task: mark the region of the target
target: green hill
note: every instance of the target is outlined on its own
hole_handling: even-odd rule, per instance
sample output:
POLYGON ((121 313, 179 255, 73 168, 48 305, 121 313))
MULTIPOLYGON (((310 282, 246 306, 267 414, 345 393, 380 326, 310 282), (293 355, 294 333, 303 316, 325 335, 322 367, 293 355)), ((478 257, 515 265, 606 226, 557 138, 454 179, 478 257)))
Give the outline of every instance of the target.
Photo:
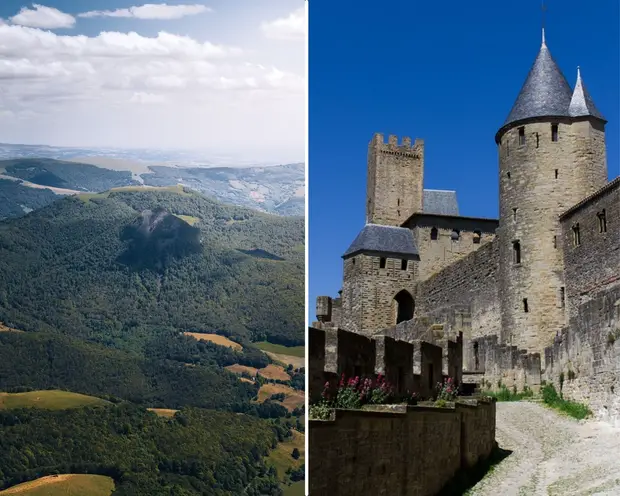
POLYGON ((198 494, 221 496, 240 494, 251 496, 282 494, 275 470, 268 468, 265 458, 272 448, 291 434, 290 428, 277 421, 267 421, 244 415, 186 408, 169 420, 135 406, 127 404, 117 406, 50 411, 35 409, 25 409, 0 413, 3 452, 0 458, 0 490, 47 475, 88 473, 111 477, 116 483, 115 495, 198 494))
POLYGON ((72 408, 78 408, 86 406, 93 406, 110 404, 108 402, 99 398, 72 392, 57 390, 37 390, 21 393, 4 393, 0 392, 0 410, 5 410, 23 408, 38 408, 50 410, 58 410, 72 408))
POLYGON ((16 181, 4 179, 0 179, 0 221, 6 218, 19 217, 23 216, 32 211, 45 206, 59 199, 59 196, 48 189, 43 189, 31 188, 23 185, 16 181))
POLYGON ((114 481, 109 477, 98 475, 76 474, 59 474, 41 478, 12 487, 4 491, 0 491, 0 496, 11 496, 15 495, 26 496, 109 496, 113 494, 114 488, 114 481))
POLYGON ((219 203, 188 191, 136 191, 120 190, 84 198, 68 197, 21 218, 0 221, 0 320, 9 326, 31 331, 61 333, 140 353, 153 336, 170 331, 198 331, 219 333, 239 339, 289 345, 303 345, 304 257, 304 219, 277 217, 219 203), (192 217, 192 225, 182 219, 192 217))
POLYGON ((117 187, 141 184, 133 179, 131 171, 117 171, 98 167, 93 165, 45 158, 19 158, 21 159, 4 160, 0 161, 0 169, 5 169, 5 174, 17 178, 39 185, 73 190, 82 191, 102 191, 117 187))

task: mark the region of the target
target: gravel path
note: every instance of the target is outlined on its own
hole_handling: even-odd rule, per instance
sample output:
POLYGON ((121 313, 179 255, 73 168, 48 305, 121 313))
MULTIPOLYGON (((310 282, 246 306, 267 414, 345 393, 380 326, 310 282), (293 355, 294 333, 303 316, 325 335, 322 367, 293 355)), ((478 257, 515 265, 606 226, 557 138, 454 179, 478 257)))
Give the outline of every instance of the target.
POLYGON ((497 427, 496 438, 500 448, 513 452, 501 462, 467 494, 474 496, 583 496, 590 495, 605 496, 620 495, 620 430, 607 424, 591 421, 576 421, 535 403, 527 402, 497 402, 497 427))

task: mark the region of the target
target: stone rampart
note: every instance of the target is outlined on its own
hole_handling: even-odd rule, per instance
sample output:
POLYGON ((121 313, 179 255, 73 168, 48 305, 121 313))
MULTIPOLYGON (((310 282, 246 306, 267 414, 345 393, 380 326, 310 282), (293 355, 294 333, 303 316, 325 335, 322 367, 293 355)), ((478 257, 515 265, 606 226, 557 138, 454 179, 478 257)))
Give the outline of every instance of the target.
POLYGON ((317 496, 380 496, 384 495, 421 496, 433 496, 450 482, 460 469, 467 469, 488 458, 495 447, 495 401, 469 400, 465 402, 457 401, 453 408, 410 406, 399 412, 348 410, 336 410, 334 419, 329 421, 309 420, 310 472, 316 475, 310 479, 310 494, 317 496))

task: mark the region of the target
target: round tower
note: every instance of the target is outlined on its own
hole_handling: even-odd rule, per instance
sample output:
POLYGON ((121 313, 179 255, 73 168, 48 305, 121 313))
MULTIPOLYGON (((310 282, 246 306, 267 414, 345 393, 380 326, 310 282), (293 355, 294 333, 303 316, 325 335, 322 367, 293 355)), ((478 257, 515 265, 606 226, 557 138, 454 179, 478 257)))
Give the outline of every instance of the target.
POLYGON ((543 32, 543 41, 537 57, 507 119, 495 136, 499 154, 500 190, 500 223, 498 231, 500 246, 500 291, 502 322, 502 342, 533 352, 542 353, 565 323, 565 310, 562 249, 558 215, 607 183, 607 175, 604 127, 606 123, 583 84, 579 70, 573 92, 546 45, 543 32))

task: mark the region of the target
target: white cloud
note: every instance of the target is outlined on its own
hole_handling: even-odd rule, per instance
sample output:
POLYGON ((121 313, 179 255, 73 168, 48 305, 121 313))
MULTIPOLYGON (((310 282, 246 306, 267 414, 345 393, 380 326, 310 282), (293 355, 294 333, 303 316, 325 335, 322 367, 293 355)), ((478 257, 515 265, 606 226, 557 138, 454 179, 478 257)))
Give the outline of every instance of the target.
POLYGON ((168 5, 164 3, 162 4, 147 4, 140 6, 134 6, 124 9, 91 11, 79 14, 78 17, 88 18, 91 17, 114 17, 133 18, 149 20, 166 20, 179 19, 187 16, 191 16, 212 11, 209 7, 200 4, 186 5, 168 5))
POLYGON ((23 7, 18 14, 9 19, 13 24, 30 27, 47 29, 68 28, 73 27, 76 21, 74 17, 55 8, 45 6, 37 4, 33 4, 33 9, 23 7))
POLYGON ((165 96, 156 94, 141 92, 136 92, 131 96, 130 102, 134 103, 145 104, 157 104, 165 102, 165 96))
POLYGON ((305 40, 306 34, 306 11, 305 7, 302 7, 289 15, 289 16, 281 18, 268 22, 264 22, 261 26, 262 31, 265 36, 272 39, 285 40, 305 40))
MULTIPOLYGON (((163 32, 153 36, 111 31, 92 36, 80 35, 69 36, 24 26, 0 24, 0 127, 4 130, 2 140, 7 142, 42 143, 70 146, 102 146, 167 148, 217 148, 218 152, 247 152, 252 159, 274 161, 303 159, 305 136, 305 84, 302 75, 271 64, 268 56, 256 61, 257 45, 248 44, 252 50, 246 52, 237 47, 199 41, 191 37, 163 32)), ((289 59, 303 58, 303 50, 292 50, 289 59)))

